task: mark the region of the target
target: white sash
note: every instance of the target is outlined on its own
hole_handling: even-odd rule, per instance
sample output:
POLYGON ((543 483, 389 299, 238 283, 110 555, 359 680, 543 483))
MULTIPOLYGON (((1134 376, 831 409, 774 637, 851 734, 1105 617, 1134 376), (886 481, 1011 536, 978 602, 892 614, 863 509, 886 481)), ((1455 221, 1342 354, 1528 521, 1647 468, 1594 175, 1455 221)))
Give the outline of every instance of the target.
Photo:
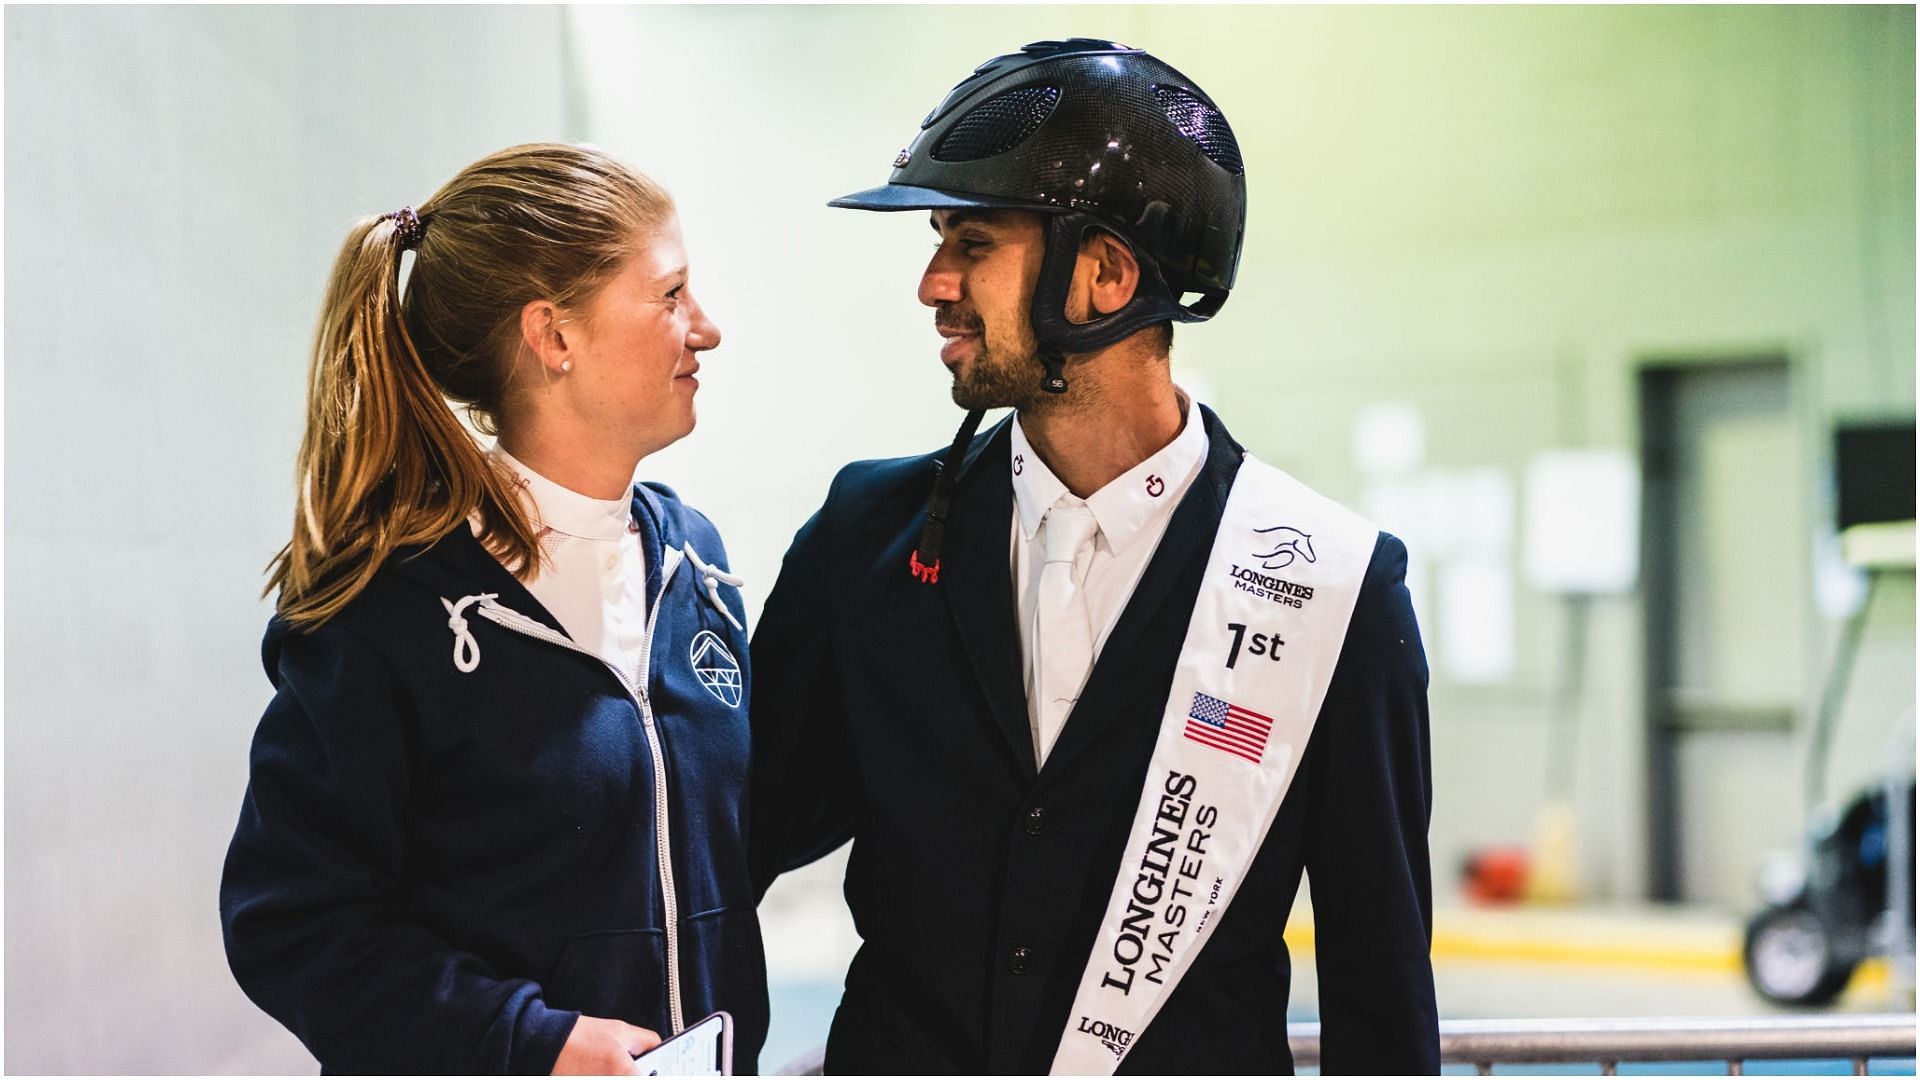
POLYGON ((1110 1075, 1191 965, 1237 890, 1282 804, 1323 702, 1378 535, 1375 525, 1249 455, 1244 459, 1229 494, 1177 666, 1160 731, 1119 872, 1052 1066, 1053 1074, 1110 1075))

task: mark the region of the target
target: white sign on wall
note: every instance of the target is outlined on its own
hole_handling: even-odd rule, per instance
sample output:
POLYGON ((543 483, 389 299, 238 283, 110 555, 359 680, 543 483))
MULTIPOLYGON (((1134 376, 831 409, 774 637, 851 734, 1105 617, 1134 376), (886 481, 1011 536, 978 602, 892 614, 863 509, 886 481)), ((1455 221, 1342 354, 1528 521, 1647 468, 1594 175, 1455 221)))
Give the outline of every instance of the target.
POLYGON ((1526 471, 1523 502, 1523 564, 1528 582, 1542 591, 1569 593, 1621 593, 1633 588, 1638 575, 1640 479, 1636 462, 1623 450, 1549 450, 1534 457, 1526 471))
POLYGON ((1439 576, 1440 622, 1438 637, 1440 665, 1453 681, 1463 684, 1496 684, 1511 678, 1516 660, 1515 621, 1511 563, 1504 554, 1500 557, 1463 559, 1442 565, 1439 576))

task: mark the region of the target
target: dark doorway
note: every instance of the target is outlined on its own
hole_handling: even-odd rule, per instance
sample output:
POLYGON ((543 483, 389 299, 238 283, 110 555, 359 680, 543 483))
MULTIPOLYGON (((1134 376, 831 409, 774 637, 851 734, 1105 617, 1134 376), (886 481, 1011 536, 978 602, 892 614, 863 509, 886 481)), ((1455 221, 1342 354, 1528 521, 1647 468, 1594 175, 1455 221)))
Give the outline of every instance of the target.
POLYGON ((1746 902, 1756 868, 1768 849, 1793 842, 1802 819, 1793 733, 1805 699, 1806 631, 1811 614, 1811 531, 1787 360, 1773 355, 1751 359, 1648 363, 1639 376, 1644 500, 1642 523, 1646 693, 1648 890, 1652 900, 1746 902))

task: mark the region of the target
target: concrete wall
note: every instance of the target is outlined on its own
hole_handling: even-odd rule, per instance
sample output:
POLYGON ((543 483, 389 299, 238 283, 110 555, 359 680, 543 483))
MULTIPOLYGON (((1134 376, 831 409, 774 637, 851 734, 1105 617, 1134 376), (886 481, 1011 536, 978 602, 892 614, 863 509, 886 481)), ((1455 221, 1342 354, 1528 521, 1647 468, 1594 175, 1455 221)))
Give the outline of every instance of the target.
POLYGON ((246 745, 269 690, 256 658, 267 613, 261 571, 288 531, 309 335, 331 260, 352 218, 422 200, 463 164, 510 142, 563 137, 561 13, 557 10, 153 8, 16 8, 6 12, 6 669, 6 1069, 10 1072, 301 1072, 314 1068, 301 1046, 243 997, 226 969, 216 907, 217 878, 245 783, 246 745))

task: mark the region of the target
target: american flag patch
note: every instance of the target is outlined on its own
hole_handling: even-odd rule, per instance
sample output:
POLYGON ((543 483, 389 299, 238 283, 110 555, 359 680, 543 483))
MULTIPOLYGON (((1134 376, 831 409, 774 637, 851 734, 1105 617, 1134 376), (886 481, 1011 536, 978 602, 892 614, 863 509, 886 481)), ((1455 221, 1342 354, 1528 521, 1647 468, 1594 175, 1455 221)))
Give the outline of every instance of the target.
POLYGON ((1257 763, 1261 760, 1273 721, 1268 717, 1202 693, 1196 693, 1185 730, 1186 738, 1257 763))

